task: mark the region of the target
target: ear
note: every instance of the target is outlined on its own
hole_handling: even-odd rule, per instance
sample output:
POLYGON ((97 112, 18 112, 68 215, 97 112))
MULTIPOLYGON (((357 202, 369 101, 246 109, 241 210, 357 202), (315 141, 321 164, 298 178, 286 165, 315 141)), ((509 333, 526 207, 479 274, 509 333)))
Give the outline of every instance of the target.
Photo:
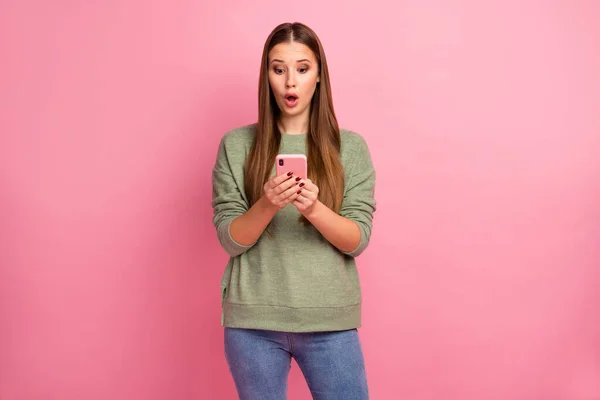
POLYGON ((316 82, 320 82, 320 76, 318 76, 316 82))

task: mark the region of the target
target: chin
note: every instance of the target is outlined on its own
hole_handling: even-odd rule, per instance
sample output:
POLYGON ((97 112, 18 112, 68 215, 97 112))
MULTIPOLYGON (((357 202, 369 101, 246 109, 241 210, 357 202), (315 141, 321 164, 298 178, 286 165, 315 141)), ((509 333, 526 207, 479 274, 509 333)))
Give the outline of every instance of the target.
POLYGON ((293 116, 300 115, 301 113, 301 111, 291 110, 287 110, 282 112, 282 114, 284 114, 288 116, 293 116))
POLYGON ((281 113, 286 115, 289 116, 295 116, 300 115, 306 111, 306 107, 302 108, 296 107, 292 109, 288 109, 287 107, 283 106, 283 108, 280 108, 281 113))

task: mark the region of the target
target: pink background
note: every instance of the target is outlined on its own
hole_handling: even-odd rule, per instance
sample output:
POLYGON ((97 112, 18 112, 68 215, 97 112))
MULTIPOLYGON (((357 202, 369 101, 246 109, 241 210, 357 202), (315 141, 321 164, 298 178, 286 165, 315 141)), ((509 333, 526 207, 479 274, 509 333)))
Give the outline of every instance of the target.
MULTIPOLYGON (((220 136, 230 128, 255 121, 258 61, 265 38, 278 22, 300 20, 312 26, 322 38, 329 61, 336 109, 341 126, 360 132, 368 141, 378 173, 377 196, 379 204, 371 246, 359 260, 364 292, 364 326, 361 331, 373 399, 516 400, 596 400, 600 398, 600 116, 600 3, 593 1, 422 1, 378 2, 172 1, 3 1, 0 5, 1 74, 0 165, 0 394, 2 400, 234 399, 235 394, 223 355, 218 283, 226 261, 210 221, 211 170, 220 136)), ((290 399, 306 399, 309 393, 295 364, 290 377, 290 399)))

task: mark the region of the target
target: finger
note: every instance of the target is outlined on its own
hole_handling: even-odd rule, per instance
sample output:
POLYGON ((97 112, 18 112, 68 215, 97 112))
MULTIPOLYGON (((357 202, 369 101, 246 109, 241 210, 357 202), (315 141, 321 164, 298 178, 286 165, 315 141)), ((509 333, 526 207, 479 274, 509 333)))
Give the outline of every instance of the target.
POLYGON ((280 201, 286 200, 295 195, 296 195, 296 197, 300 195, 301 189, 294 185, 293 186, 285 190, 285 191, 278 195, 280 201))
POLYGON ((296 177, 292 176, 289 179, 283 182, 275 188, 276 192, 276 193, 280 194, 291 188, 297 188, 297 184, 299 183, 300 179, 296 177))
POLYGON ((300 195, 299 190, 294 189, 295 191, 288 197, 278 203, 280 208, 282 208, 289 204, 291 204, 295 203, 295 201, 300 195))
POLYGON ((303 210, 309 207, 304 203, 300 200, 300 196, 299 198, 293 201, 292 204, 299 210, 303 210))
POLYGON ((292 194, 286 201, 289 203, 296 203, 296 202, 300 195, 301 191, 302 190, 298 190, 292 194))
POLYGON ((288 180, 292 177, 293 173, 293 171, 289 171, 289 172, 281 174, 282 175, 276 176, 272 179, 273 186, 271 187, 276 187, 280 185, 282 183, 288 180))
POLYGON ((300 188, 302 188, 302 196, 303 196, 310 199, 316 199, 318 196, 319 190, 317 186, 313 184, 308 183, 304 183, 306 184, 300 188))
POLYGON ((299 181, 298 184, 298 188, 303 190, 304 191, 311 191, 306 182, 304 181, 299 181))
POLYGON ((275 178, 269 182, 270 186, 269 185, 268 190, 270 190, 276 195, 278 195, 285 191, 288 188, 295 184, 295 183, 292 178, 292 176, 290 176, 282 182, 278 184, 275 183, 275 178))
POLYGON ((304 179, 299 183, 305 185, 302 185, 303 189, 308 190, 308 191, 318 193, 318 187, 309 179, 304 179))
POLYGON ((311 192, 306 190, 302 190, 302 191, 299 195, 302 199, 311 200, 313 200, 316 196, 311 192))
POLYGON ((310 198, 306 197, 305 195, 305 191, 303 190, 299 192, 301 193, 296 194, 299 196, 295 199, 295 202, 298 202, 302 204, 307 204, 310 202, 310 198))

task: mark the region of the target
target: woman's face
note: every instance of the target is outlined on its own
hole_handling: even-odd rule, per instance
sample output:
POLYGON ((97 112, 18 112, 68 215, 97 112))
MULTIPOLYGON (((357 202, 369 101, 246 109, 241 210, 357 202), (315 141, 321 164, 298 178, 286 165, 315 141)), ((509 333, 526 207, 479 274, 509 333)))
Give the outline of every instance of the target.
POLYGON ((320 80, 317 61, 312 51, 306 45, 296 42, 285 42, 274 46, 268 55, 268 74, 270 85, 278 106, 282 113, 287 116, 296 116, 310 113, 311 100, 317 85, 320 80))

